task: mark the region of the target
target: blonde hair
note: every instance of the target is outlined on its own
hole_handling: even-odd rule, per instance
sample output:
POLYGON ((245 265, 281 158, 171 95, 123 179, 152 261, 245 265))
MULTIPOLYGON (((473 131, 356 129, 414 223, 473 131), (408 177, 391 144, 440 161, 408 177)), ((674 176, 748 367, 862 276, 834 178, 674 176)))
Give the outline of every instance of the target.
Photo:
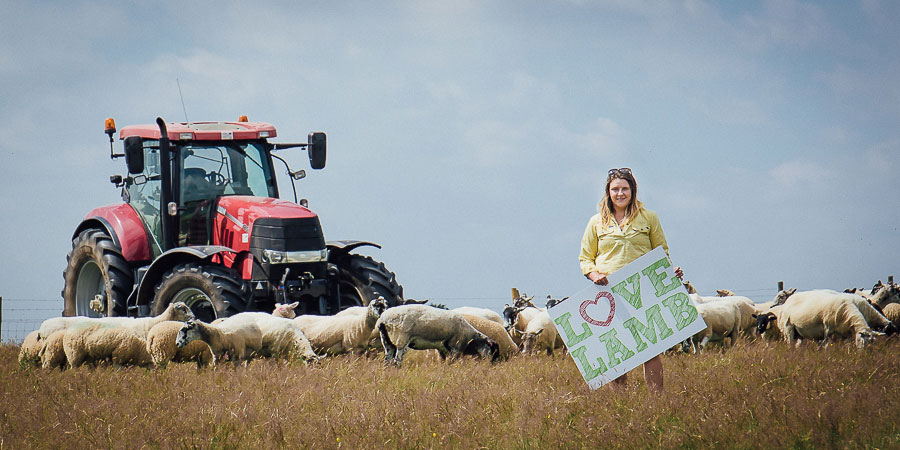
POLYGON ((605 226, 613 222, 615 208, 609 193, 611 182, 615 179, 620 179, 624 180, 628 183, 632 193, 629 203, 626 208, 625 217, 625 223, 629 223, 642 212, 644 208, 642 203, 637 198, 637 194, 638 190, 637 183, 629 169, 626 173, 626 171, 614 169, 609 173, 606 183, 603 198, 597 205, 601 216, 601 224, 605 226))

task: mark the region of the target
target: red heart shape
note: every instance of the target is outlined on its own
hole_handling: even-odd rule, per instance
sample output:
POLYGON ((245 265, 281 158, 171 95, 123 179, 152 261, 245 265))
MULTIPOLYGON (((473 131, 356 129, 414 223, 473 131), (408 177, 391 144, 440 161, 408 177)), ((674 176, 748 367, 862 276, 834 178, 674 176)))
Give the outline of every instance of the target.
POLYGON ((594 300, 586 300, 581 303, 579 310, 581 317, 587 322, 596 326, 608 326, 611 322, 615 313, 615 301, 613 296, 610 292, 602 291, 597 294, 594 300), (588 315, 586 310, 589 305, 597 305, 601 297, 606 298, 608 301, 610 306, 610 310, 608 318, 602 322, 596 320, 588 315))

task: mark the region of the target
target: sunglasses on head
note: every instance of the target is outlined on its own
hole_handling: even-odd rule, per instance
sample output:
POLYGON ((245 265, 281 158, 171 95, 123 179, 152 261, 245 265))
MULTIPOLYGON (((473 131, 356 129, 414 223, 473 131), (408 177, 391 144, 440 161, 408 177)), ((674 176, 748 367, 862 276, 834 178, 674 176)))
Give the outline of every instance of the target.
POLYGON ((631 169, 626 167, 622 168, 614 168, 609 170, 608 175, 609 176, 613 176, 614 174, 627 175, 632 175, 631 169))

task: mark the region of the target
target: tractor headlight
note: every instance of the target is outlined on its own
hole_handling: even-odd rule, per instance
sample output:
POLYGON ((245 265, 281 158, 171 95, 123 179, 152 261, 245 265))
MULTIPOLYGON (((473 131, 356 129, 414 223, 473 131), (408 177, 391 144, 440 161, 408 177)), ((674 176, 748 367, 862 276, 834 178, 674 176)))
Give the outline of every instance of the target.
POLYGON ((327 261, 327 249, 304 251, 285 251, 269 250, 267 249, 263 251, 264 261, 274 264, 301 263, 316 262, 327 261))

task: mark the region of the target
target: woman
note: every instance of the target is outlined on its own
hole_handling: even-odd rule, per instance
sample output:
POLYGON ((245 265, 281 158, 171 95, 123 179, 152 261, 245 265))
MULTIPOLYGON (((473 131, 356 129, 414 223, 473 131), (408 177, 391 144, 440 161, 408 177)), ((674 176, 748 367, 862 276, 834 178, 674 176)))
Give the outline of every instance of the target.
MULTIPOLYGON (((607 276, 655 248, 662 245, 668 256, 668 247, 663 231, 656 213, 643 207, 642 203, 637 199, 637 184, 629 167, 609 170, 603 198, 598 206, 600 211, 590 219, 582 239, 581 252, 579 257, 582 273, 595 284, 604 286, 608 284, 607 276)), ((645 379, 650 390, 659 392, 663 389, 663 375, 661 359, 657 356, 643 364, 645 379)), ((613 381, 620 386, 624 385, 627 376, 623 375, 613 381)), ((684 277, 680 267, 675 267, 674 272, 680 279, 684 277)))

